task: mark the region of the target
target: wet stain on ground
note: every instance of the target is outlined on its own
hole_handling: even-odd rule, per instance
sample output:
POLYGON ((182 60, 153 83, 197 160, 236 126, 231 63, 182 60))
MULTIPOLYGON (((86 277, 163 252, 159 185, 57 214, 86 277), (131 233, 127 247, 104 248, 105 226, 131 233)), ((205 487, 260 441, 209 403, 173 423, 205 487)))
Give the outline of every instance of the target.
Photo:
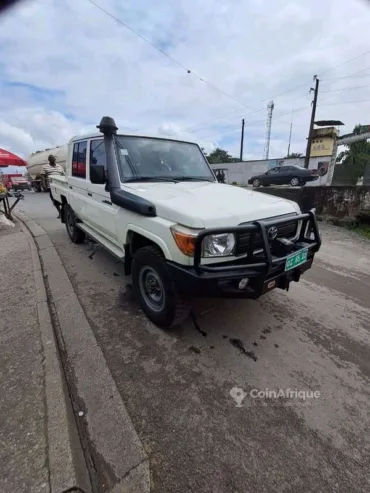
POLYGON ((213 346, 209 346, 211 350, 212 349, 215 349, 215 346, 211 345, 213 346))
POLYGON ((253 346, 258 347, 258 343, 257 342, 253 342, 252 344, 253 346))
POLYGON ((278 344, 274 344, 275 348, 279 348, 279 345, 278 344))
POLYGON ((243 354, 249 357, 255 361, 256 363, 257 359, 257 356, 251 351, 247 351, 244 346, 242 341, 240 339, 234 338, 230 338, 230 343, 235 347, 243 354))
POLYGON ((229 337, 227 335, 223 335, 222 337, 223 339, 227 339, 229 337))
POLYGON ((266 328, 262 330, 263 335, 264 334, 268 334, 271 333, 271 329, 270 328, 266 328))
POLYGON ((265 340, 266 338, 266 336, 262 335, 260 335, 260 339, 265 340))
POLYGON ((195 354, 199 354, 201 353, 200 349, 194 346, 190 346, 189 349, 189 351, 195 353, 195 354))

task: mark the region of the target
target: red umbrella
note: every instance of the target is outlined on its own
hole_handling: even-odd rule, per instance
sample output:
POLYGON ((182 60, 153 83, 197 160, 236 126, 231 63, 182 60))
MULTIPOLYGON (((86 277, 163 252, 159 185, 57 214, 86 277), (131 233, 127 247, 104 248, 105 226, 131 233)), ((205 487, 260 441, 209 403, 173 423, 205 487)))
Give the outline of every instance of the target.
POLYGON ((26 161, 14 154, 10 152, 0 148, 0 167, 17 166, 27 166, 27 165, 26 161))

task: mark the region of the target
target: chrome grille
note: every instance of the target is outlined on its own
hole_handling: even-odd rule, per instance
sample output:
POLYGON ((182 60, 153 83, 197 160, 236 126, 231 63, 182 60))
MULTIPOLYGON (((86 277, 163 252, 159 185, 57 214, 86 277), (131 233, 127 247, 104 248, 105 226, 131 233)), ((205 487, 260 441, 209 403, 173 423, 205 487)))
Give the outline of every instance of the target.
MULTIPOLYGON (((290 239, 296 237, 298 223, 295 221, 290 221, 288 219, 286 223, 276 225, 277 231, 277 238, 286 238, 290 239)), ((237 240, 236 255, 242 255, 247 253, 249 248, 250 238, 253 233, 247 232, 249 233, 241 233, 237 234, 237 240)), ((254 250, 262 249, 263 244, 262 239, 260 233, 254 233, 254 250)), ((266 218, 266 220, 279 219, 282 217, 280 216, 278 217, 270 218, 266 218)), ((241 223, 240 226, 244 225, 249 223, 241 223)))

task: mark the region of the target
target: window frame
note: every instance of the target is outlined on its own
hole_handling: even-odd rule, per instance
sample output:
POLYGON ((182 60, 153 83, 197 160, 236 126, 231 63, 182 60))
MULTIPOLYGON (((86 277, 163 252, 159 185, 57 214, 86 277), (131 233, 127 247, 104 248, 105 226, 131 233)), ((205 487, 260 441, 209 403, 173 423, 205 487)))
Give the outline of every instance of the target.
MULTIPOLYGON (((92 163, 91 165, 91 161, 92 143, 94 142, 101 141, 105 150, 104 137, 96 137, 89 139, 88 154, 88 174, 89 172, 88 179, 91 184, 91 177, 90 179, 91 174, 91 172, 90 174, 92 163)), ((106 185, 100 184, 92 184, 103 187, 106 185)), ((106 163, 104 167, 106 170, 106 163)))
POLYGON ((71 175, 73 178, 77 178, 85 180, 88 179, 88 170, 89 168, 88 163, 89 157, 88 153, 89 145, 89 141, 88 139, 84 139, 82 140, 73 142, 72 155, 71 175), (82 144, 86 144, 85 167, 85 174, 86 175, 82 176, 78 174, 79 170, 79 166, 80 162, 78 161, 79 153, 79 145, 82 144), (77 174, 74 173, 73 165, 74 161, 75 151, 75 146, 77 146, 77 174))

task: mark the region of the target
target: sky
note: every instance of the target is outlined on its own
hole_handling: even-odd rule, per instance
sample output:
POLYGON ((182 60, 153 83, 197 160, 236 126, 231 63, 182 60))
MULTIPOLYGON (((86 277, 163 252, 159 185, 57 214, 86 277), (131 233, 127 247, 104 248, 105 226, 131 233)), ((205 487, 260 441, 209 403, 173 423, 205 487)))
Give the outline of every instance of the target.
POLYGON ((119 22, 105 13, 89 0, 26 0, 0 16, 0 146, 25 158, 33 151, 65 144, 72 136, 93 130, 103 115, 113 116, 121 132, 181 138, 197 142, 209 152, 218 145, 239 156, 241 118, 246 119, 244 159, 263 159, 268 101, 274 100, 270 152, 270 158, 284 157, 287 152, 290 124, 293 115, 291 151, 304 154, 311 110, 313 75, 318 75, 320 82, 316 119, 334 119, 343 121, 342 133, 350 133, 356 123, 370 124, 370 45, 368 31, 370 23, 370 2, 359 0, 333 2, 329 0, 211 0, 156 0, 155 5, 147 0, 93 0, 96 4, 117 18, 119 22))

